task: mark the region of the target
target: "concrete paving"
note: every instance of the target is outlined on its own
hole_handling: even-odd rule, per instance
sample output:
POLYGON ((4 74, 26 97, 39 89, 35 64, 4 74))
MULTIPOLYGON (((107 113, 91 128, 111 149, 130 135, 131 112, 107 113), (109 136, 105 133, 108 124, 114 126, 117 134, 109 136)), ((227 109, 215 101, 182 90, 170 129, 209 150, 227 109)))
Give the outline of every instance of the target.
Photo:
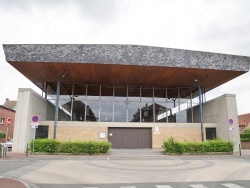
POLYGON ((127 150, 116 150, 110 152, 109 155, 88 155, 84 156, 62 155, 30 155, 27 157, 23 154, 10 152, 6 158, 1 158, 0 161, 18 161, 31 160, 34 162, 29 165, 1 174, 0 183, 7 188, 8 183, 16 184, 15 188, 31 187, 33 188, 40 184, 95 184, 136 183, 149 182, 153 183, 176 182, 192 182, 215 181, 240 180, 250 180, 250 150, 242 150, 242 156, 234 155, 162 155, 162 151, 158 150, 131 151, 127 150))

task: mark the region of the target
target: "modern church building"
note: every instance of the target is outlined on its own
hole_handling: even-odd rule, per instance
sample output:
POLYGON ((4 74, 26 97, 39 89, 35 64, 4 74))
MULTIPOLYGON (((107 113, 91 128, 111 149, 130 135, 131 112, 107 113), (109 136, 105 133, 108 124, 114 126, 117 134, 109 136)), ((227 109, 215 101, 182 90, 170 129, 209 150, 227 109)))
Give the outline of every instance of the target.
POLYGON ((13 152, 24 152, 27 144, 33 138, 54 138, 62 141, 85 140, 109 140, 112 144, 112 148, 136 149, 141 148, 161 148, 164 140, 172 137, 180 141, 200 141, 218 137, 224 140, 232 140, 235 145, 235 152, 239 151, 239 132, 236 99, 234 94, 226 94, 210 101, 206 101, 206 92, 211 90, 247 72, 250 66, 250 57, 204 52, 178 49, 133 45, 75 44, 36 44, 26 45, 20 44, 16 45, 3 45, 7 62, 42 90, 41 95, 28 88, 19 88, 15 121, 13 152))

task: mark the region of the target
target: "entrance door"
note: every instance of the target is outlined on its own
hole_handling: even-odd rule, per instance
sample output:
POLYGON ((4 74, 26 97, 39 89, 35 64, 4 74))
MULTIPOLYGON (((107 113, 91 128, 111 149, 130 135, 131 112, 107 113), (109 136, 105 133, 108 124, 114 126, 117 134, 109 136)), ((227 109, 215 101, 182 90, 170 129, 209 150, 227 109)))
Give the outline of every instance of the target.
POLYGON ((109 128, 108 131, 109 140, 112 144, 112 148, 119 149, 139 149, 152 148, 152 128, 109 128))

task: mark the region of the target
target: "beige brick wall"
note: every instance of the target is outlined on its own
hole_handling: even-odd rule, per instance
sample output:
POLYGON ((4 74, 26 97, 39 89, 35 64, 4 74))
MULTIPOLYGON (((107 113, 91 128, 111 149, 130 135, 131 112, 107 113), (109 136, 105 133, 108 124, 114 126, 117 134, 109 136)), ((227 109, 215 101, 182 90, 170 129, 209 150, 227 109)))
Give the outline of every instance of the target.
MULTIPOLYGON (((138 123, 114 123, 108 122, 110 123, 94 122, 77 122, 59 121, 57 127, 57 139, 61 141, 87 140, 98 140, 96 141, 104 140, 108 140, 108 127, 145 127, 152 128, 152 148, 161 148, 164 141, 171 137, 178 141, 201 141, 201 132, 199 123, 168 123, 162 124, 142 123, 144 124, 138 123), (106 133, 106 139, 99 139, 100 133, 106 133)), ((49 138, 53 138, 54 126, 54 121, 43 121, 40 125, 49 125, 49 138)), ((213 124, 206 123, 203 127, 216 127, 216 124, 212 123, 213 124)))
MULTIPOLYGON (((95 141, 107 140, 107 136, 108 128, 106 127, 99 127, 81 126, 58 126, 57 129, 56 136, 57 140, 63 141, 67 141, 86 140, 97 140, 95 141), (106 139, 100 139, 100 133, 105 133, 106 135, 106 139)), ((53 126, 49 126, 49 138, 53 138, 54 127, 53 126)))
POLYGON ((162 146, 163 142, 171 137, 178 141, 201 141, 201 133, 200 128, 196 127, 160 127, 159 130, 159 132, 152 131, 152 147, 155 148, 162 148, 162 146))

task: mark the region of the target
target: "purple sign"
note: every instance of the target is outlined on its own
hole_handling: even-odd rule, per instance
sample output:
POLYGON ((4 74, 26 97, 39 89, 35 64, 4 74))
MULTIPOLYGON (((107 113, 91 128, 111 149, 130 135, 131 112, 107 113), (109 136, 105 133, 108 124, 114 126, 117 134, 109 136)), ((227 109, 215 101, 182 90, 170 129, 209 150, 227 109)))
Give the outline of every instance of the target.
POLYGON ((229 119, 229 124, 232 125, 233 125, 234 122, 233 119, 229 119))
POLYGON ((35 115, 33 115, 32 118, 32 122, 34 122, 35 123, 39 121, 39 116, 35 115))

